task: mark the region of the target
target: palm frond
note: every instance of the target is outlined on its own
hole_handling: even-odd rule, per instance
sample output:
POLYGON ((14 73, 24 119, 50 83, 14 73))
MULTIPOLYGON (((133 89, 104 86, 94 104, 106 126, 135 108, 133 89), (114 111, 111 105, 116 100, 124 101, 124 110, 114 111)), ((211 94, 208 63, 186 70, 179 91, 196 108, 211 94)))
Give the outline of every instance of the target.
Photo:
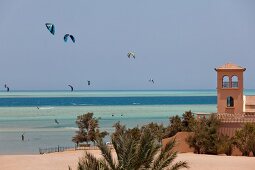
POLYGON ((130 129, 126 130, 125 126, 119 125, 121 124, 116 124, 116 130, 112 137, 112 143, 115 150, 117 157, 117 161, 113 156, 109 147, 103 142, 101 138, 97 140, 97 145, 102 153, 103 159, 97 159, 92 155, 88 153, 85 154, 85 158, 79 161, 78 170, 135 170, 162 170, 164 169, 177 170, 181 168, 188 168, 187 162, 180 161, 174 164, 173 163, 178 154, 172 150, 175 145, 175 140, 169 142, 164 148, 160 149, 161 148, 160 144, 156 140, 156 136, 153 132, 152 128, 145 127, 141 129, 140 128, 130 129))
POLYGON ((99 140, 97 145, 102 153, 102 154, 105 159, 105 160, 108 164, 112 170, 115 170, 116 168, 116 164, 113 157, 112 158, 111 150, 106 146, 108 145, 104 144, 102 140, 99 140))
POLYGON ((152 170, 160 170, 164 168, 165 168, 172 163, 177 156, 177 153, 175 152, 168 156, 167 155, 163 155, 165 156, 161 158, 158 162, 154 162, 152 170))
POLYGON ((179 170, 181 168, 189 168, 188 163, 185 161, 180 161, 171 166, 172 167, 168 169, 170 170, 179 170))
POLYGON ((131 138, 123 137, 122 136, 120 141, 124 144, 121 145, 125 146, 123 148, 123 153, 117 153, 121 155, 119 158, 121 158, 117 161, 119 161, 119 166, 120 170, 122 168, 126 169, 130 169, 131 166, 132 168, 135 161, 136 163, 137 159, 135 150, 136 148, 136 141, 131 138))
POLYGON ((174 161, 174 160, 177 156, 177 152, 173 152, 172 150, 175 145, 175 140, 170 141, 165 147, 164 146, 158 156, 156 158, 154 162, 153 163, 152 169, 155 170, 160 170, 166 167, 174 161))
POLYGON ((78 163, 78 168, 76 169, 81 170, 100 170, 101 165, 101 161, 95 158, 92 154, 85 152, 85 153, 84 157, 80 159, 78 163))
POLYGON ((136 168, 147 168, 151 167, 151 163, 153 162, 154 157, 158 151, 160 147, 156 142, 155 138, 152 134, 149 129, 145 129, 142 134, 139 141, 138 142, 136 150, 137 154, 137 159, 141 160, 140 161, 136 161, 136 168))
POLYGON ((125 151, 123 150, 125 149, 123 145, 124 145, 124 142, 121 141, 121 134, 119 134, 118 137, 115 137, 112 139, 112 143, 117 155, 117 158, 118 162, 122 162, 120 161, 123 160, 123 155, 125 151))

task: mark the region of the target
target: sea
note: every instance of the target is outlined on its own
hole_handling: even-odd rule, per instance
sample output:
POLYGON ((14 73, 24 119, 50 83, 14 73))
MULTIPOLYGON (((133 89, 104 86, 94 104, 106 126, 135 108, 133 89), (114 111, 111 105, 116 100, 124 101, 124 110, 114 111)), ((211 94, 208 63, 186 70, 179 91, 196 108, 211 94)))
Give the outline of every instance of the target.
MULTIPOLYGON (((144 125, 151 122, 159 123, 166 126, 169 125, 169 117, 176 115, 181 115, 186 111, 211 113, 216 112, 216 102, 217 104, 216 90, 179 90, 143 91, 138 91, 46 91, 22 91, 0 92, 0 154, 39 154, 39 148, 48 148, 60 146, 70 147, 76 145, 72 142, 72 138, 75 134, 75 131, 78 129, 75 123, 77 116, 90 112, 94 112, 94 117, 99 119, 100 130, 105 130, 111 133, 114 131, 113 124, 119 122, 129 128, 144 125), (24 134, 24 141, 20 138, 24 134)), ((255 90, 246 90, 245 95, 255 95, 255 90)), ((104 140, 110 140, 109 136, 104 140)))

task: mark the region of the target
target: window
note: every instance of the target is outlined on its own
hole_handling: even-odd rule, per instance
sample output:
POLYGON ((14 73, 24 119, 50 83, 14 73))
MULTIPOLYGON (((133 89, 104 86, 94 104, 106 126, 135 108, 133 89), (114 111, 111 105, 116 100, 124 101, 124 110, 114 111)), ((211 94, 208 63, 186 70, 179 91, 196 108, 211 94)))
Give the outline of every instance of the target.
POLYGON ((234 107, 234 101, 233 97, 229 96, 228 98, 227 96, 227 107, 234 107))
POLYGON ((228 76, 223 76, 222 83, 222 88, 229 88, 230 87, 229 78, 228 76))
POLYGON ((236 76, 232 76, 231 81, 232 82, 231 87, 234 88, 238 88, 238 77, 236 76))

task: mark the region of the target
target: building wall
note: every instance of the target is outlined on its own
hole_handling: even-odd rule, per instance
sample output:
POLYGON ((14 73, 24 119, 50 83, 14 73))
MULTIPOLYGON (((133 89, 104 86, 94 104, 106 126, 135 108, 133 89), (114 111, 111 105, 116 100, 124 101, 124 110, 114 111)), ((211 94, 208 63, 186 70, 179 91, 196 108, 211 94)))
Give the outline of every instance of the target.
POLYGON ((241 129, 244 125, 246 123, 255 123, 255 114, 249 114, 245 113, 241 114, 232 114, 222 113, 224 114, 218 113, 217 115, 217 119, 221 121, 220 122, 219 133, 230 136, 230 137, 234 136, 236 131, 241 129))
POLYGON ((245 123, 241 122, 222 122, 220 125, 220 126, 218 130, 219 133, 231 137, 235 136, 236 131, 241 129, 243 124, 245 123))
POLYGON ((245 96, 245 103, 244 101, 245 105, 245 112, 251 113, 255 113, 255 96, 245 96))
POLYGON ((242 113, 244 112, 243 107, 244 109, 243 102, 243 70, 236 70, 226 69, 224 70, 217 70, 217 109, 218 113, 242 113), (224 88, 222 87, 223 79, 224 76, 229 76, 230 80, 230 85, 231 83, 231 77, 233 76, 237 76, 238 78, 238 88, 224 88), (229 96, 233 97, 234 101, 234 107, 227 107, 227 97, 229 96))

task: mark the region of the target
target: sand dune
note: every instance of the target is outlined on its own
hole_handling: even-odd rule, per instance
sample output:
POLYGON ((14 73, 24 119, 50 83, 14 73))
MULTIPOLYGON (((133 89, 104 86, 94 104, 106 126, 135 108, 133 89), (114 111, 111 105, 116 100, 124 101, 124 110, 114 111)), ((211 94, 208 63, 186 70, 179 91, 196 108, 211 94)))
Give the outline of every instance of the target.
MULTIPOLYGON (((75 170, 79 157, 83 156, 84 151, 68 151, 64 152, 40 155, 0 155, 0 169, 3 170, 62 170, 68 170, 68 166, 70 166, 75 170)), ((199 155, 191 153, 182 153, 178 155, 177 160, 184 160, 188 161, 191 170, 250 170, 254 170, 255 166, 255 157, 228 156, 199 155)), ((91 152, 100 158, 100 150, 93 150, 89 152, 91 152)))

